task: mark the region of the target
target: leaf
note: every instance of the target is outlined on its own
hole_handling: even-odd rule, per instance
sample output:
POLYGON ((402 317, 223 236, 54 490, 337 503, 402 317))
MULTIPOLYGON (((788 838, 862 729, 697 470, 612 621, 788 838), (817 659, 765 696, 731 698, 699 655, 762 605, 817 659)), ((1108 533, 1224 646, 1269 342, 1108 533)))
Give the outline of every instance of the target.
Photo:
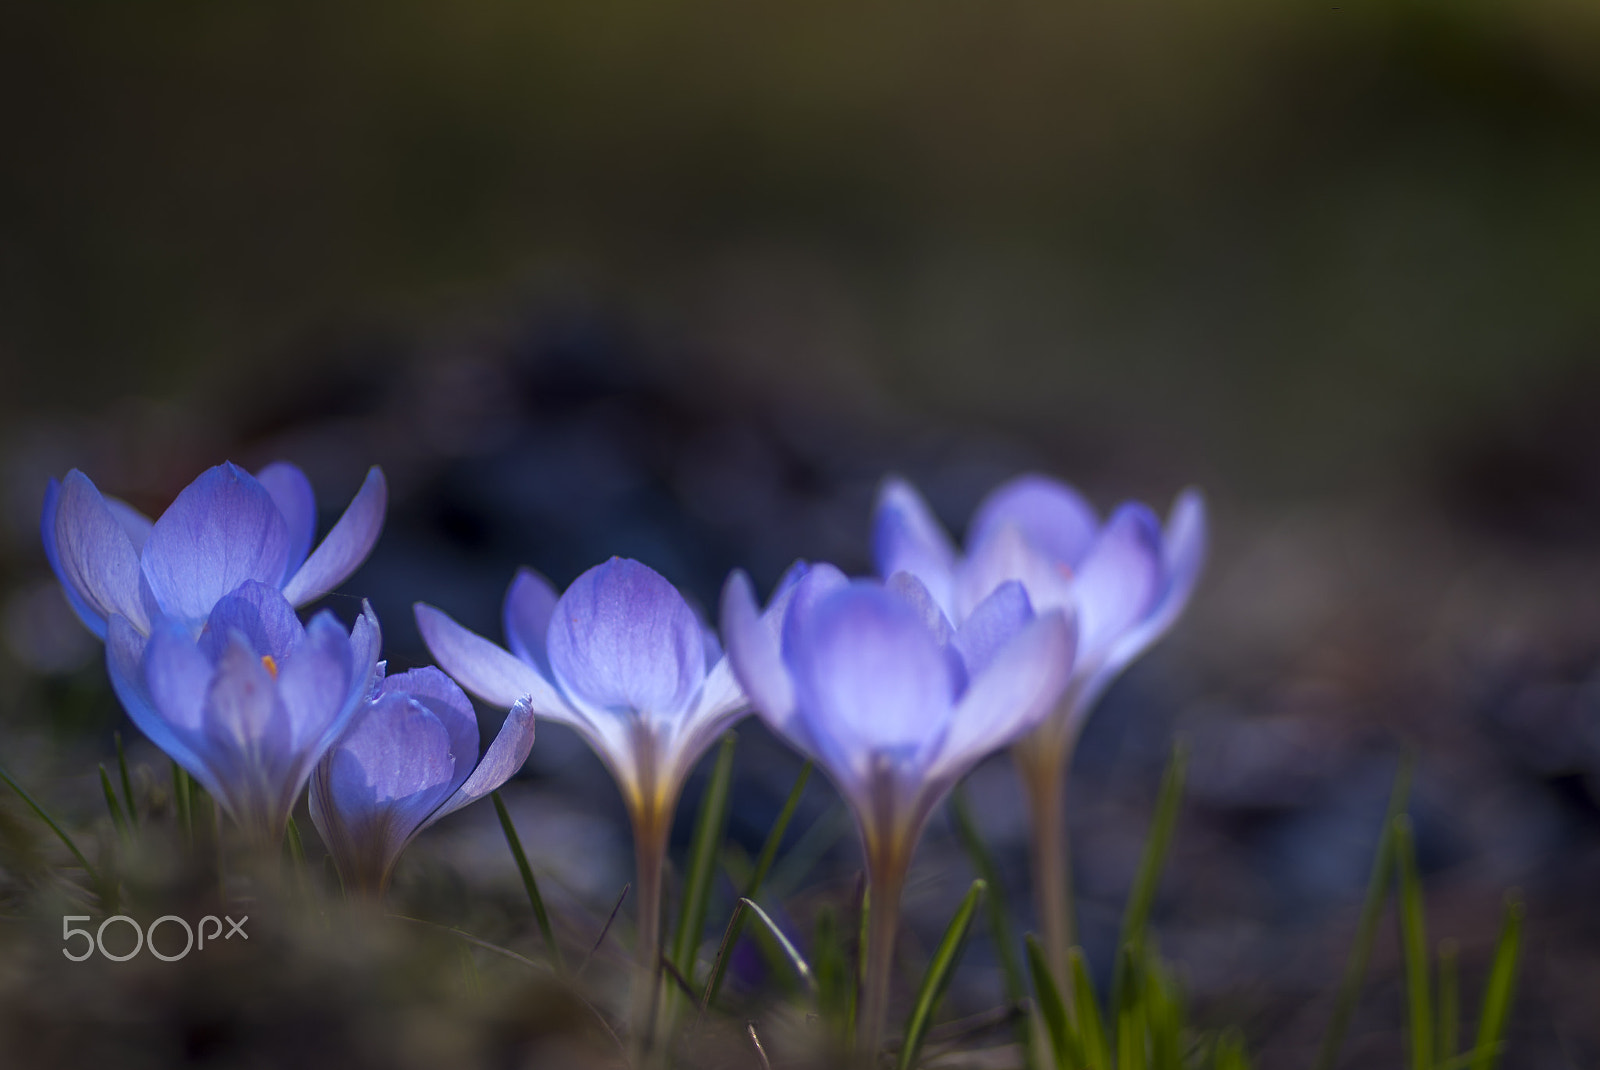
POLYGON ((1498 1062, 1514 990, 1520 947, 1524 908, 1520 901, 1508 896, 1504 922, 1485 992, 1480 1018, 1473 1070, 1492 1070, 1498 1062))
POLYGON ((734 753, 737 740, 735 733, 729 732, 723 736, 712 773, 701 799, 695 830, 691 842, 678 923, 669 958, 686 980, 693 981, 694 957, 704 930, 718 847, 723 841, 727 822, 734 753))
MULTIPOLYGON (((745 884, 743 898, 755 899, 775 860, 780 845, 796 810, 814 764, 808 760, 802 767, 778 816, 768 833, 754 867, 745 884)), ((708 1007, 716 998, 724 979, 728 955, 744 929, 744 915, 736 907, 731 916, 712 968, 702 1008, 708 1007)))
POLYGON ((119 837, 125 845, 129 840, 129 828, 120 803, 113 788, 109 774, 102 763, 99 767, 100 779, 108 810, 119 837))
POLYGON ((1145 934, 1167 851, 1172 837, 1181 803, 1186 757, 1185 749, 1180 745, 1175 748, 1163 777, 1145 850, 1125 911, 1119 943, 1129 954, 1118 957, 1113 975, 1111 1013, 1114 1018, 1119 1017, 1127 995, 1124 988, 1129 982, 1127 963, 1142 962, 1145 934))
POLYGON ((1061 1070, 1083 1066, 1083 1052, 1072 1023, 1070 1014, 1051 972, 1045 955, 1036 937, 1030 933, 1025 938, 1025 951, 1035 990, 1035 1004, 1045 1025, 1045 1031, 1051 1046, 1054 1066, 1061 1070))
POLYGON ((533 873, 509 813, 498 790, 491 793, 492 799, 498 818, 522 880, 536 921, 555 969, 559 973, 564 973, 565 967, 559 946, 554 938, 552 926, 533 873))
POLYGON ((1076 1025, 1085 1064, 1096 1070, 1112 1066, 1106 1031, 1087 966, 1087 962, 1081 948, 1073 947, 1069 952, 1069 962, 1072 973, 1072 991, 1076 1025))
POLYGON ((964 949, 974 915, 987 887, 981 878, 974 881, 955 913, 923 977, 911 1015, 908 1020, 897 1066, 898 1070, 912 1070, 932 1021, 933 1014, 948 985, 956 965, 964 949))
POLYGON ((809 965, 793 944, 765 912, 753 901, 740 897, 739 905, 753 914, 777 942, 797 974, 815 998, 818 991, 817 981, 809 965))
POLYGON ((136 806, 120 730, 113 733, 113 737, 117 756, 120 781, 125 803, 127 816, 131 826, 137 827, 139 823, 138 811, 136 806))
POLYGON ((1438 953, 1438 1015, 1436 1031, 1437 1057, 1441 1062, 1450 1060, 1458 1054, 1459 1042, 1459 1009, 1458 954, 1455 941, 1446 940, 1441 943, 1438 953))
POLYGON ((1410 766, 1408 761, 1402 761, 1396 774, 1357 928, 1356 940, 1337 996, 1334 1013, 1314 1070, 1333 1070, 1346 1032, 1358 1001, 1384 903, 1389 890, 1394 858, 1394 821, 1404 810, 1409 787, 1410 766))
POLYGON ((1403 814, 1395 819, 1394 846, 1399 885, 1400 923, 1407 982, 1411 1063, 1413 1070, 1432 1070, 1433 1060, 1432 1011, 1424 906, 1410 823, 1403 814))
POLYGON ((51 829, 77 860, 95 887, 103 890, 104 886, 99 873, 90 863, 72 839, 30 794, 1 767, 0 778, 15 791, 42 821, 51 829))
MULTIPOLYGON (((996 865, 975 824, 963 789, 957 785, 950 797, 950 810, 957 834, 977 873, 989 887, 986 904, 992 937, 1000 962, 1007 997, 1013 1005, 1020 1006, 1027 992, 1016 952, 1015 936, 1007 897, 996 865)), ((1034 1061, 1032 1051, 1034 1034, 1025 1017, 1018 1020, 1017 1033, 1023 1052, 1025 1064, 1031 1065, 1034 1061)))

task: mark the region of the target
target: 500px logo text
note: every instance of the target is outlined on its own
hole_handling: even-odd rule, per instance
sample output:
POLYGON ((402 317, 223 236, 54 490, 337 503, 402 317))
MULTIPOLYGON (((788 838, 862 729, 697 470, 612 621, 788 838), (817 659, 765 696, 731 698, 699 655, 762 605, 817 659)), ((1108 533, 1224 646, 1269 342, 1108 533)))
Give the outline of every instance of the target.
POLYGON ((72 923, 91 920, 90 916, 63 916, 63 942, 71 942, 76 936, 83 939, 82 951, 76 954, 70 946, 62 948, 63 955, 71 961, 80 962, 90 958, 97 950, 104 958, 117 962, 128 961, 145 949, 161 961, 174 962, 183 959, 193 950, 204 950, 207 941, 228 940, 236 935, 248 940, 244 927, 248 915, 237 919, 208 915, 201 918, 197 927, 175 915, 165 915, 157 918, 145 929, 136 920, 126 915, 115 915, 105 918, 93 932, 87 928, 74 927, 72 923), (133 949, 119 954, 106 948, 104 937, 109 926, 121 922, 133 931, 133 949), (171 945, 164 951, 156 947, 156 933, 164 924, 172 935, 163 935, 163 944, 176 944, 177 937, 172 927, 180 928, 184 934, 182 947, 174 953, 171 945), (225 936, 223 928, 224 920, 228 927, 225 936))

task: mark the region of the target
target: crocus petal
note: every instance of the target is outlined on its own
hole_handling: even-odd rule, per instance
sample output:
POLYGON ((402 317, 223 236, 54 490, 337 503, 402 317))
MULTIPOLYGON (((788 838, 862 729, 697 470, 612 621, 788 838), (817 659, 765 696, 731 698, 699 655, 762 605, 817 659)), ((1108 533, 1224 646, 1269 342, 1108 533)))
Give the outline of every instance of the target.
POLYGON ((221 599, 211 611, 199 640, 199 650, 212 662, 218 661, 231 634, 242 633, 256 654, 282 659, 299 643, 305 632, 294 611, 277 588, 257 581, 247 581, 229 595, 221 599))
POLYGON ((142 555, 142 571, 150 589, 164 613, 194 627, 204 620, 218 601, 248 579, 276 585, 281 581, 289 548, 288 532, 283 518, 267 489, 239 467, 226 464, 208 470, 188 486, 153 526, 142 555))
POLYGON ((269 493, 284 519, 288 538, 288 550, 283 574, 273 585, 281 587, 305 561, 315 534, 317 517, 314 491, 309 480, 298 466, 285 462, 275 462, 256 473, 256 478, 269 493))
POLYGON ((697 617, 672 584, 646 566, 628 559, 615 558, 582 574, 560 598, 549 632, 549 655, 553 673, 568 696, 594 719, 629 710, 650 720, 668 721, 686 713, 705 679, 705 660, 702 631, 697 617))
POLYGON ((1074 596, 1072 569, 1065 562, 1053 560, 1029 541, 1021 529, 1009 524, 992 530, 979 542, 970 547, 968 556, 959 567, 956 582, 956 600, 959 613, 964 617, 1001 585, 1011 580, 1020 581, 1029 594, 1031 604, 1039 612, 1072 604, 1074 596))
POLYGON ((1029 623, 995 654, 986 671, 976 674, 970 687, 955 708, 944 743, 929 775, 933 779, 956 779, 987 754, 1020 738, 1048 716, 1071 678, 1076 640, 1074 626, 1061 610, 1048 612, 1029 623))
POLYGON ((129 538, 136 552, 141 552, 153 526, 153 521, 142 513, 116 497, 105 496, 104 501, 129 538))
POLYGON ((535 724, 533 707, 525 700, 513 705, 503 725, 476 768, 446 801, 423 823, 424 827, 497 789, 509 780, 525 762, 534 742, 535 724))
POLYGON ((955 631, 946 615, 920 580, 911 573, 902 571, 892 574, 884 584, 886 590, 905 601, 922 618, 925 628, 949 662, 953 692, 959 694, 967 686, 967 669, 962 655, 955 645, 955 631))
POLYGON ((794 680, 798 708, 836 775, 865 778, 873 761, 880 757, 898 765, 914 765, 923 754, 938 747, 952 706, 953 686, 949 662, 915 609, 878 585, 862 582, 833 592, 798 621, 794 641, 784 654, 794 680))
POLYGON ((196 651, 186 631, 171 624, 158 627, 155 636, 146 638, 125 617, 112 616, 107 631, 107 667, 114 690, 133 722, 149 740, 186 770, 195 775, 210 793, 216 794, 221 788, 193 745, 201 725, 205 691, 212 671, 210 663, 196 651), (148 683, 154 678, 168 706, 159 706, 148 683))
POLYGON ((367 557, 381 530, 387 501, 386 482, 380 469, 375 466, 369 472, 360 490, 327 536, 283 588, 285 596, 295 606, 304 605, 329 592, 350 575, 367 557))
POLYGON ((999 486, 986 497, 975 513, 968 530, 967 545, 974 548, 1006 526, 1017 528, 1028 542, 1049 559, 1075 567, 1092 546, 1099 527, 1098 517, 1092 506, 1070 486, 1042 475, 1028 474, 1013 479, 999 486))
POLYGON ((953 613, 953 572, 957 554, 950 538, 921 495, 906 481, 897 477, 888 477, 880 490, 873 517, 873 555, 880 575, 887 577, 897 572, 906 571, 918 576, 947 614, 953 613))
POLYGON ((1158 521, 1147 508, 1134 502, 1119 507, 1082 565, 1073 584, 1079 613, 1081 658, 1090 663, 1107 653, 1118 638, 1151 611, 1161 583, 1161 539, 1158 521))
POLYGON ((1018 581, 1012 580, 1002 584, 972 611, 963 622, 954 642, 961 652, 969 677, 976 677, 987 669, 998 651, 1036 617, 1024 586, 1018 581))
POLYGON ((52 529, 45 541, 46 552, 79 615, 98 637, 106 635, 106 622, 112 614, 122 614, 138 631, 148 633, 150 625, 140 595, 139 556, 122 523, 89 479, 76 469, 69 473, 56 492, 47 494, 44 518, 52 529))
POLYGON ((521 568, 517 573, 505 596, 502 613, 504 629, 509 649, 519 659, 537 667, 546 678, 551 678, 547 649, 547 639, 550 621, 559 597, 547 579, 531 569, 521 568))
POLYGON ((787 669, 782 660, 780 640, 777 629, 761 617, 748 576, 740 569, 732 573, 726 582, 721 602, 721 621, 728 652, 725 661, 760 713, 776 726, 787 723, 794 710, 794 693, 787 669))
MULTIPOLYGON (((458 758, 452 754, 450 733, 428 709, 402 692, 388 692, 369 705, 330 752, 329 786, 333 803, 348 825, 382 812, 397 828, 396 851, 448 794, 458 771, 458 758)), ((462 756, 460 764, 470 763, 472 758, 462 756)))
POLYGON ((271 672, 242 635, 236 633, 230 639, 213 669, 205 697, 204 722, 201 727, 215 746, 238 752, 260 751, 274 756, 286 753, 289 740, 289 719, 279 711, 278 692, 271 672))
POLYGON ((352 687, 352 676, 370 676, 373 667, 353 665, 351 638, 330 611, 317 614, 306 627, 303 640, 290 654, 277 663, 277 690, 287 716, 287 733, 283 743, 284 750, 304 760, 307 769, 339 736, 363 695, 365 685, 352 687))
POLYGON ((575 713, 554 686, 532 666, 487 640, 463 627, 439 610, 424 603, 414 605, 415 618, 426 645, 439 666, 465 689, 494 706, 508 709, 525 696, 532 696, 534 705, 540 715, 569 724, 584 719, 575 713))
POLYGON ((450 752, 455 758, 455 779, 447 785, 446 795, 456 789, 467 777, 478 758, 479 735, 476 715, 470 701, 455 682, 437 668, 428 666, 386 678, 379 691, 379 697, 398 693, 423 706, 441 723, 448 735, 450 752))

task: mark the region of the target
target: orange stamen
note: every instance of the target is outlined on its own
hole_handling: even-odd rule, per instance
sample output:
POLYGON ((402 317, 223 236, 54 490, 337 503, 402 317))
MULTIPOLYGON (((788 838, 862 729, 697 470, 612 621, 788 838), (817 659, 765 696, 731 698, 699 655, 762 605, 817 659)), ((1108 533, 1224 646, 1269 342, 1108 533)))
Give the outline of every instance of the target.
POLYGON ((263 655, 261 659, 263 665, 272 676, 276 678, 278 674, 278 667, 274 658, 270 655, 263 655))

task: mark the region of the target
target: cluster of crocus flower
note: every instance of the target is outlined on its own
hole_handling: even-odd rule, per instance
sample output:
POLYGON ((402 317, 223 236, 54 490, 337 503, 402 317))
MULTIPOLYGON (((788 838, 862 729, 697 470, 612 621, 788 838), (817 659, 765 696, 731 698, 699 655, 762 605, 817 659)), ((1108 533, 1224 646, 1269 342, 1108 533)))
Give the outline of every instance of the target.
POLYGON ((1070 487, 1033 475, 1002 486, 979 509, 962 556, 908 483, 886 482, 873 525, 880 579, 850 579, 828 564, 794 566, 762 609, 745 574, 734 572, 722 593, 721 624, 727 651, 672 584, 642 563, 616 557, 583 573, 561 594, 530 569, 515 575, 503 603, 503 648, 419 602, 416 623, 439 666, 385 677, 377 619, 367 607, 349 633, 326 611, 303 624, 294 611, 345 580, 371 549, 381 523, 386 491, 377 468, 323 543, 311 551, 317 512, 309 483, 296 467, 276 463, 253 476, 228 463, 203 473, 154 524, 74 472, 47 493, 42 526, 46 552, 80 618, 107 642, 108 667, 119 697, 144 733, 194 776, 253 839, 276 841, 308 780, 312 816, 347 887, 381 895, 404 848, 424 827, 502 785, 528 757, 537 716, 568 725, 586 739, 617 781, 633 826, 638 884, 638 956, 645 970, 635 1025, 647 1029, 659 951, 662 873, 673 814, 688 774, 718 735, 753 708, 778 735, 823 768, 854 812, 864 848, 870 903, 859 1041, 871 1053, 881 1040, 900 891, 922 830, 945 792, 987 755, 1011 746, 1033 798, 1040 907, 1052 947, 1067 939, 1061 793, 1073 741, 1092 702, 1120 669, 1168 628, 1186 602, 1204 556, 1205 518, 1198 494, 1181 495, 1165 530, 1143 505, 1121 506, 1105 524, 1070 487), (509 714, 480 762, 476 718, 462 687, 509 714))

